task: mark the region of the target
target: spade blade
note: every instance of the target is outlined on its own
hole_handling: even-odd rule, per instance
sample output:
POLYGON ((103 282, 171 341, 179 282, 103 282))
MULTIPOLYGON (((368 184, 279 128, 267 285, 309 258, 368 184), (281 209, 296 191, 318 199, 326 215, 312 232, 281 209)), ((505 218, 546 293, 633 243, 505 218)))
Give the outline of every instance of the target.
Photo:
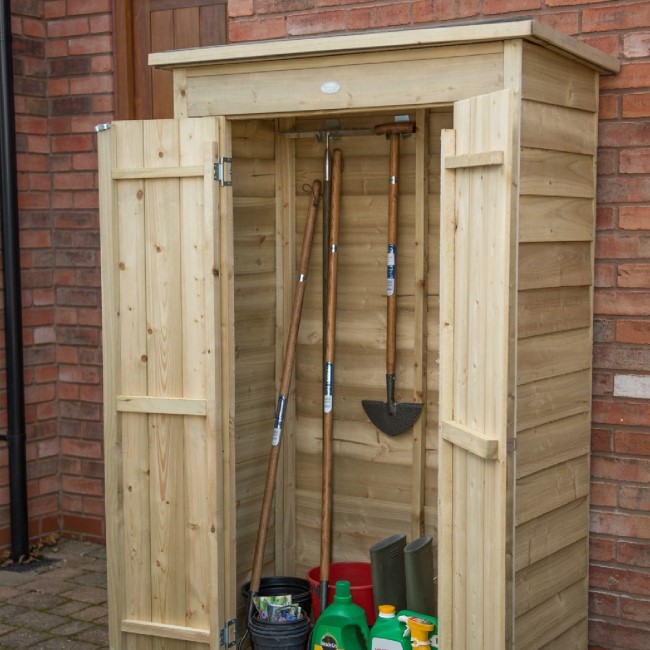
POLYGON ((391 414, 387 403, 379 401, 366 400, 362 400, 362 405, 364 410, 371 421, 379 430, 390 436, 396 436, 405 432, 412 427, 418 419, 421 413, 423 405, 416 403, 399 403, 395 404, 394 413, 391 414))

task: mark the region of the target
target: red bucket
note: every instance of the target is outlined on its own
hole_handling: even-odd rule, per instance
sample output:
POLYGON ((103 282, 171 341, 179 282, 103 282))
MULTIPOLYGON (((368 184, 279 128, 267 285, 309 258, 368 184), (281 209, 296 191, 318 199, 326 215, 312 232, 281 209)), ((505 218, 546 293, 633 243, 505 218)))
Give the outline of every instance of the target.
MULTIPOLYGON (((373 625, 376 619, 376 614, 374 604, 372 580, 370 563, 360 562, 340 562, 330 564, 328 591, 328 605, 333 602, 336 581, 345 580, 350 581, 352 601, 364 609, 369 627, 373 625)), ((308 572, 307 576, 310 586, 313 616, 315 622, 320 614, 320 599, 319 595, 320 577, 320 567, 314 567, 308 572)))

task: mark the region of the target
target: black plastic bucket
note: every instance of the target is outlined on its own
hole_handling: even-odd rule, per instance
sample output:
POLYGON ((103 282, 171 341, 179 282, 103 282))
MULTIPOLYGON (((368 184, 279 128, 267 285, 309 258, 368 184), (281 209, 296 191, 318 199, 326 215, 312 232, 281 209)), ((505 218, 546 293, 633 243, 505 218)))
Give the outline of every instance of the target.
POLYGON ((252 644, 255 650, 306 650, 310 633, 310 623, 308 614, 304 613, 298 621, 279 623, 270 623, 259 620, 257 615, 253 616, 249 622, 249 628, 252 644))
MULTIPOLYGON (((269 596, 292 595, 292 604, 298 604, 307 615, 308 618, 311 613, 312 604, 309 584, 308 580, 296 577, 284 576, 278 577, 265 577, 261 579, 260 584, 259 595, 264 596, 269 596)), ((241 593, 247 603, 248 601, 250 586, 250 582, 246 582, 241 589, 241 593)))

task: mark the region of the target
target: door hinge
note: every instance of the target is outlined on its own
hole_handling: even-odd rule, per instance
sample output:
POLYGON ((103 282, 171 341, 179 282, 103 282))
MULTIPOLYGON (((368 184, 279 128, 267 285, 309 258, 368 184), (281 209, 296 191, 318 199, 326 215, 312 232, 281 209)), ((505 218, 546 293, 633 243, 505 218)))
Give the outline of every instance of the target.
POLYGON ((220 183, 221 187, 228 186, 232 186, 232 157, 221 157, 218 162, 214 163, 214 180, 220 183), (228 169, 225 168, 228 164, 228 169))
POLYGON ((224 627, 220 631, 220 646, 223 646, 227 648, 230 648, 236 645, 236 619, 232 619, 227 621, 224 627))
POLYGON ((507 452, 513 452, 517 450, 517 441, 516 437, 508 437, 507 440, 507 452))

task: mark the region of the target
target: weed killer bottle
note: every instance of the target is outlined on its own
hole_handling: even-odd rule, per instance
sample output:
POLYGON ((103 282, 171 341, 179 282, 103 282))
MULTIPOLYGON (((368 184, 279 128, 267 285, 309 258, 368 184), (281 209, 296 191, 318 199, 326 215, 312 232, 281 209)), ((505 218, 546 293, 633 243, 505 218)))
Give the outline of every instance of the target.
POLYGON ((315 624, 312 634, 311 650, 367 650, 369 639, 369 630, 364 609, 352 602, 349 580, 336 581, 335 593, 332 604, 327 607, 321 614, 315 624))
POLYGON ((394 605, 379 605, 378 610, 379 610, 378 617, 370 632, 370 639, 369 650, 410 650, 411 646, 410 639, 404 637, 404 625, 399 622, 394 605))

